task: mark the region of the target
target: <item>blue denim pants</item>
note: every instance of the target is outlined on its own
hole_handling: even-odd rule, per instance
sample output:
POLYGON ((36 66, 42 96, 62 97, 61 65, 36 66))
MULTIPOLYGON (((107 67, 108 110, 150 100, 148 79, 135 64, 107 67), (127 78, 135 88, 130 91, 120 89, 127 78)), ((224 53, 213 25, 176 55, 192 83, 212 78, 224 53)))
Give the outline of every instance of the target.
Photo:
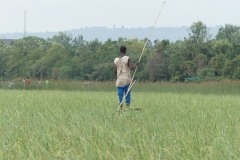
MULTIPOLYGON (((128 85, 120 87, 118 87, 118 94, 119 100, 119 104, 122 102, 124 94, 125 96, 127 92, 130 85, 129 83, 128 85)), ((125 101, 126 99, 126 104, 130 104, 131 99, 130 98, 130 94, 131 90, 130 90, 127 95, 125 101)))

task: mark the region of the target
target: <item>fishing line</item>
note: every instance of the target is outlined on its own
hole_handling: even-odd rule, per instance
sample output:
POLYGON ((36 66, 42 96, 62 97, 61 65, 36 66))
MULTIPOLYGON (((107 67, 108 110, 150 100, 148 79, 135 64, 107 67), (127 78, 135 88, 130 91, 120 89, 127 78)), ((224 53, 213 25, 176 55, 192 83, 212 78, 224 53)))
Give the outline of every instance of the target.
MULTIPOLYGON (((148 43, 154 29, 158 19, 159 19, 159 18, 161 14, 165 4, 167 0, 164 0, 164 2, 158 15, 152 28, 146 42, 145 43, 144 47, 143 48, 140 56, 138 61, 140 62, 143 54, 144 54, 145 49, 148 43)), ((129 87, 127 92, 123 98, 123 99, 119 105, 117 110, 118 112, 120 108, 127 95, 133 86, 136 80, 133 82, 133 80, 135 76, 136 72, 138 68, 138 65, 135 69, 134 73, 131 80, 129 87)))

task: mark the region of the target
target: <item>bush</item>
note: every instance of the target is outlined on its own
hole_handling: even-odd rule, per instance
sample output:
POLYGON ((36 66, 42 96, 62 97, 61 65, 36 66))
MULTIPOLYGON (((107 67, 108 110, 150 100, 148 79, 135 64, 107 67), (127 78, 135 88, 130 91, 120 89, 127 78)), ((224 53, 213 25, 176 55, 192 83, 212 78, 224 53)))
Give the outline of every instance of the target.
POLYGON ((240 79, 240 68, 236 69, 233 75, 233 79, 240 79))
POLYGON ((198 76, 202 79, 207 80, 215 80, 217 78, 215 73, 216 71, 216 69, 212 68, 205 68, 200 71, 198 76))
POLYGON ((72 67, 68 66, 64 66, 60 68, 59 74, 59 78, 62 79, 71 79, 72 77, 72 67))

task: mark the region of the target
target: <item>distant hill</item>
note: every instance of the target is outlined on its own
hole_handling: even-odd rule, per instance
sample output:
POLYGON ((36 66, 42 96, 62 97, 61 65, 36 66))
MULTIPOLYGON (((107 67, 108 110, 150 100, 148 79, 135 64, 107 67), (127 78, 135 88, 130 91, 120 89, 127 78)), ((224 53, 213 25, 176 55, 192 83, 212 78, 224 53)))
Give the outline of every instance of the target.
MULTIPOLYGON (((142 39, 147 38, 152 28, 151 27, 147 28, 133 28, 129 29, 125 28, 117 28, 95 27, 89 27, 87 28, 83 28, 64 31, 70 33, 71 33, 73 37, 75 37, 79 35, 83 35, 84 40, 90 41, 95 39, 98 38, 98 40, 103 42, 110 38, 113 40, 117 40, 120 37, 131 39, 135 38, 142 39)), ((160 40, 164 39, 168 39, 172 42, 174 42, 177 40, 183 40, 185 36, 186 38, 188 35, 188 31, 186 31, 190 28, 188 26, 184 26, 180 27, 163 27, 155 28, 150 39, 153 41, 157 39, 160 40)), ((58 32, 39 32, 35 33, 28 33, 28 36, 35 36, 40 37, 46 39, 58 34, 58 32)), ((0 38, 5 39, 19 39, 23 37, 23 33, 5 33, 0 35, 0 38)), ((213 37, 217 34, 218 30, 221 26, 217 26, 215 27, 209 27, 210 31, 210 32, 213 36, 213 37)))

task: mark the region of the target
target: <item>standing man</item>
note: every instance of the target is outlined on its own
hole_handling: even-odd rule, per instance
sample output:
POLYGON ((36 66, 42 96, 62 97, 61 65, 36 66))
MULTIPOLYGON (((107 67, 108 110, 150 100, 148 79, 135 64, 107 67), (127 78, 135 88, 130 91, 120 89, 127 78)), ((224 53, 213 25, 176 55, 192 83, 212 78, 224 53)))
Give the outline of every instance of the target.
POLYGON ((46 86, 47 90, 49 86, 49 81, 48 78, 45 82, 46 86))
POLYGON ((22 82, 23 84, 24 89, 25 89, 26 83, 25 79, 23 78, 22 82))
POLYGON ((38 83, 38 88, 41 88, 42 84, 40 77, 38 83))
MULTIPOLYGON (((121 46, 120 49, 120 56, 114 59, 114 71, 117 76, 116 86, 118 89, 119 104, 122 102, 124 94, 126 94, 130 85, 131 81, 131 77, 130 70, 134 70, 140 63, 141 62, 136 62, 134 66, 133 67, 131 59, 127 56, 126 55, 126 50, 127 50, 125 46, 121 46)), ((126 97, 126 104, 129 109, 130 107, 130 100, 131 102, 130 95, 130 90, 126 97)), ((122 109, 122 104, 121 107, 120 105, 121 109, 122 109)))
POLYGON ((27 79, 25 81, 27 85, 28 86, 29 86, 31 81, 30 80, 28 76, 27 79))

